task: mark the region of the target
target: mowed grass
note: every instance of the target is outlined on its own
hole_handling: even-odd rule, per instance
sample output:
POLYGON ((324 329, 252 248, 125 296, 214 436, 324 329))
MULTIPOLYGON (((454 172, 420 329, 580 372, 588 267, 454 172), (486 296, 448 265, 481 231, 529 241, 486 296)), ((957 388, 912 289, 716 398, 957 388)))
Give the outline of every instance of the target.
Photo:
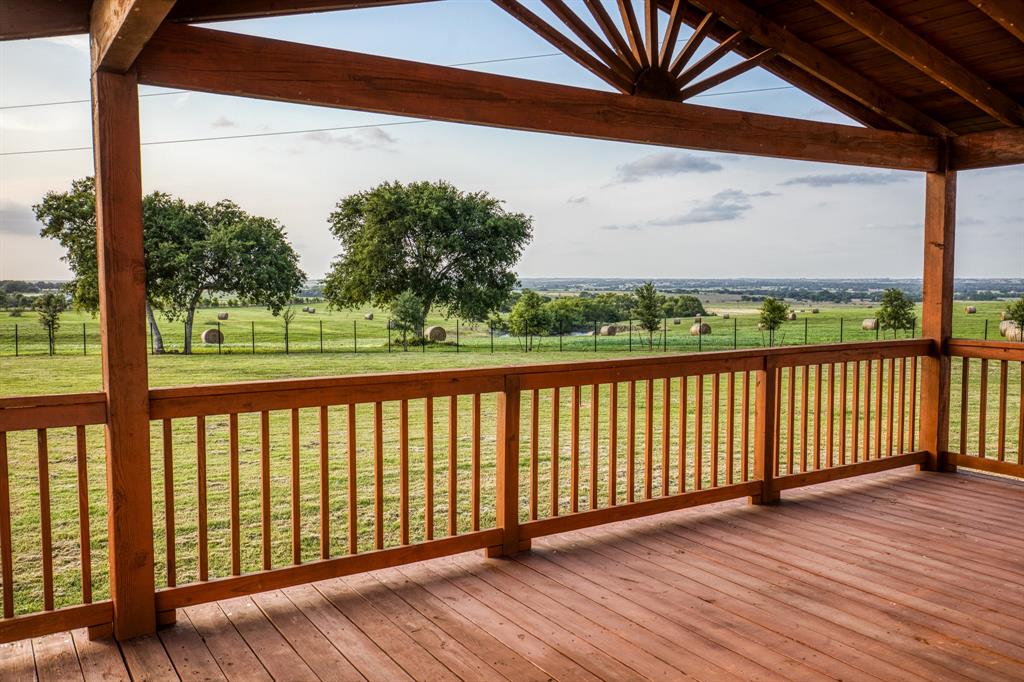
MULTIPOLYGON (((545 339, 539 352, 456 352, 451 348, 404 352, 306 352, 291 354, 170 355, 149 357, 150 383, 154 387, 278 378, 627 357, 623 348, 605 345, 621 339, 600 338, 598 350, 557 351, 557 339, 545 339)), ((42 581, 39 476, 36 433, 8 434, 14 551, 16 609, 22 614, 42 607, 42 581)), ((77 470, 73 429, 51 429, 47 437, 56 606, 80 602, 81 588, 77 470)), ((198 577, 198 491, 195 419, 181 419, 171 425, 175 544, 178 585, 198 577)), ((0 396, 100 390, 99 356, 0 357, 0 396)), ((210 577, 230 573, 229 434, 227 415, 206 420, 210 577)), ((239 498, 242 571, 261 568, 260 428, 258 415, 239 416, 239 498)), ((306 562, 320 557, 320 413, 314 408, 300 410, 298 469, 301 559, 306 562)), ((272 565, 289 565, 292 555, 290 412, 271 412, 270 468, 272 565)), ((347 553, 349 528, 346 406, 328 409, 327 476, 330 555, 347 553)), ((106 561, 106 492, 102 427, 88 428, 89 509, 94 600, 108 595, 106 561)), ((374 466, 372 405, 356 408, 356 533, 360 552, 374 548, 374 466)), ((679 489, 679 382, 669 384, 668 468, 663 468, 663 383, 655 381, 652 405, 652 490, 658 496, 664 480, 671 492, 679 489)), ((399 403, 384 404, 383 523, 385 546, 398 544, 400 536, 399 403)), ((458 400, 455 513, 457 533, 472 530, 473 399, 466 395, 458 400)), ((423 400, 409 402, 409 540, 424 540, 425 480, 423 400)), ((436 538, 448 534, 449 400, 434 400, 433 515, 436 538)), ((495 396, 480 398, 480 529, 494 526, 495 396)), ((153 424, 151 453, 154 532, 159 586, 168 585, 164 449, 160 423, 153 424)), ((551 514, 552 391, 541 391, 538 406, 538 505, 541 518, 551 514)), ((741 430, 742 377, 737 374, 732 462, 725 461, 728 383, 721 377, 718 482, 725 483, 730 463, 734 481, 742 479, 741 430)), ((562 389, 559 396, 559 513, 571 511, 572 389, 562 389)), ((590 387, 581 388, 579 416, 579 509, 589 509, 592 396, 590 387)), ((599 507, 607 504, 609 487, 608 385, 598 390, 596 495, 599 507)), ((1004 444, 1008 459, 1016 459, 1021 398, 1020 365, 1008 366, 1004 444)), ((627 498, 627 385, 618 386, 616 493, 619 502, 627 498)), ((525 520, 530 512, 531 394, 522 397, 521 517, 525 520)), ((646 383, 636 386, 635 497, 642 498, 644 486, 646 383)), ((993 456, 999 449, 996 411, 1001 399, 998 363, 989 363, 987 450, 993 456)), ((970 451, 978 449, 980 362, 972 362, 967 431, 970 451)), ((703 414, 702 485, 711 484, 711 378, 705 379, 703 414)), ((802 450, 814 466, 812 410, 806 451, 802 443, 800 393, 802 375, 798 371, 793 433, 795 470, 799 470, 802 450)), ((690 379, 684 473, 687 490, 694 486, 695 379, 690 379)), ((960 364, 954 360, 951 444, 955 450, 960 434, 960 364)), ((850 459, 855 438, 863 458, 863 383, 860 428, 852 433, 853 405, 846 403, 847 428, 845 450, 850 459)), ((817 322, 868 316, 859 309, 823 309, 817 322)), ((788 459, 788 375, 783 382, 782 454, 788 459)), ((882 452, 887 452, 887 383, 883 391, 882 452)), ((979 313, 997 317, 1001 307, 979 305, 979 313)), ((809 406, 814 407, 814 371, 809 375, 809 406)), ((842 411, 837 399, 835 438, 842 411)), ((907 424, 903 438, 907 450, 911 428, 907 424)), ((730 321, 711 318, 713 328, 730 321)), ((868 435, 874 449, 874 423, 868 435)), ((900 450, 894 425, 894 451, 900 450)))

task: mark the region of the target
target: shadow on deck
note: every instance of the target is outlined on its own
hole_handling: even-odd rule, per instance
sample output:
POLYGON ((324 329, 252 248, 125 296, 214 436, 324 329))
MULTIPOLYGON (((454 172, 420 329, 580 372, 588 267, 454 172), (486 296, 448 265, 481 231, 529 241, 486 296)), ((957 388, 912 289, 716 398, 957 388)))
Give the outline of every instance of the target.
POLYGON ((477 553, 183 609, 174 628, 120 645, 109 641, 89 642, 84 631, 46 636, 0 647, 0 679, 138 679, 418 680, 673 679, 881 679, 885 680, 1024 679, 1024 483, 978 474, 933 474, 901 470, 791 491, 777 507, 750 507, 735 501, 536 540, 533 551, 511 560, 485 560, 477 553))

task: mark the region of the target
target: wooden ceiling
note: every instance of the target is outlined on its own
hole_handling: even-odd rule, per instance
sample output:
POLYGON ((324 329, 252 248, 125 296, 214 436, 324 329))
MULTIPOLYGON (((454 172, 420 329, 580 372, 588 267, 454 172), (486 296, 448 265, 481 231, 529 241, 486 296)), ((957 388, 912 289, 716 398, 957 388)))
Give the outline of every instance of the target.
MULTIPOLYGON (((674 32, 683 24, 701 28, 712 41, 726 43, 732 50, 869 127, 950 136, 1024 126, 1024 3, 1020 0, 653 0, 661 7, 654 20, 674 32)), ((559 38, 548 38, 562 49, 578 52, 610 74, 609 82, 620 91, 666 99, 684 99, 694 91, 659 81, 640 86, 628 80, 636 61, 651 57, 671 68, 671 59, 643 40, 624 46, 636 54, 625 54, 608 31, 593 35, 602 46, 590 44, 568 23, 570 31, 558 26, 559 38)), ((188 23, 421 2, 417 0, 177 0, 166 20, 188 23)), ((0 4, 0 38, 13 39, 87 32, 91 0, 3 0, 0 4)), ((566 10, 596 26, 587 11, 612 13, 621 35, 630 38, 622 0, 585 0, 568 5, 562 0, 540 0, 557 15, 566 10)), ((537 31, 521 13, 522 3, 515 0, 494 0, 497 4, 537 31)), ((637 2, 641 34, 651 18, 643 13, 644 2, 637 2)), ((685 36, 678 40, 677 54, 685 49, 685 36)))

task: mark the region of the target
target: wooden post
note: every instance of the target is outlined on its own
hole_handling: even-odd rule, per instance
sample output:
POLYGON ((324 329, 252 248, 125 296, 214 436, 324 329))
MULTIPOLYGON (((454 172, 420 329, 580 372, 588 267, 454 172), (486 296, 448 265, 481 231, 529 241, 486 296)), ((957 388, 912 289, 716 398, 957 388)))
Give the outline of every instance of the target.
POLYGON ((108 420, 105 428, 107 464, 110 590, 114 611, 114 635, 120 640, 156 631, 152 506, 145 299, 145 269, 143 251, 141 171, 137 82, 133 70, 123 75, 100 71, 93 75, 93 111, 97 222, 97 238, 103 386, 106 394, 108 420))
POLYGON ((956 193, 956 171, 927 173, 926 182, 922 323, 922 336, 933 340, 935 354, 921 359, 921 406, 919 447, 929 453, 928 461, 920 467, 926 470, 954 472, 956 468, 955 463, 947 459, 949 421, 950 359, 944 347, 952 334, 952 319, 956 193))
POLYGON ((496 506, 497 526, 503 530, 504 540, 502 545, 487 548, 486 555, 490 558, 515 555, 522 549, 529 549, 529 540, 521 546, 519 536, 519 457, 520 435, 520 400, 519 377, 510 375, 505 378, 505 389, 497 396, 497 451, 496 474, 496 506))
POLYGON ((755 477, 762 482, 760 495, 749 497, 750 504, 768 504, 779 500, 779 493, 773 490, 775 444, 777 437, 777 394, 778 368, 766 357, 764 369, 756 372, 756 392, 754 462, 755 477))

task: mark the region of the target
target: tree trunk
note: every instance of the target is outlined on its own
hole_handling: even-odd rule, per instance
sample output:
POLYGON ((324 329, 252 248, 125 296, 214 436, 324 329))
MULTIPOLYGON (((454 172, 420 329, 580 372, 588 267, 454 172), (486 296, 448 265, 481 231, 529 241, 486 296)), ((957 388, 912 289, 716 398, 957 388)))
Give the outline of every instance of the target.
POLYGON ((194 296, 190 303, 186 314, 185 327, 184 353, 187 355, 191 354, 192 348, 192 333, 195 313, 202 295, 203 289, 200 289, 194 296))
POLYGON ((146 312, 153 340, 153 350, 154 354, 162 354, 165 352, 161 333, 158 327, 152 307, 148 299, 146 300, 146 312))

